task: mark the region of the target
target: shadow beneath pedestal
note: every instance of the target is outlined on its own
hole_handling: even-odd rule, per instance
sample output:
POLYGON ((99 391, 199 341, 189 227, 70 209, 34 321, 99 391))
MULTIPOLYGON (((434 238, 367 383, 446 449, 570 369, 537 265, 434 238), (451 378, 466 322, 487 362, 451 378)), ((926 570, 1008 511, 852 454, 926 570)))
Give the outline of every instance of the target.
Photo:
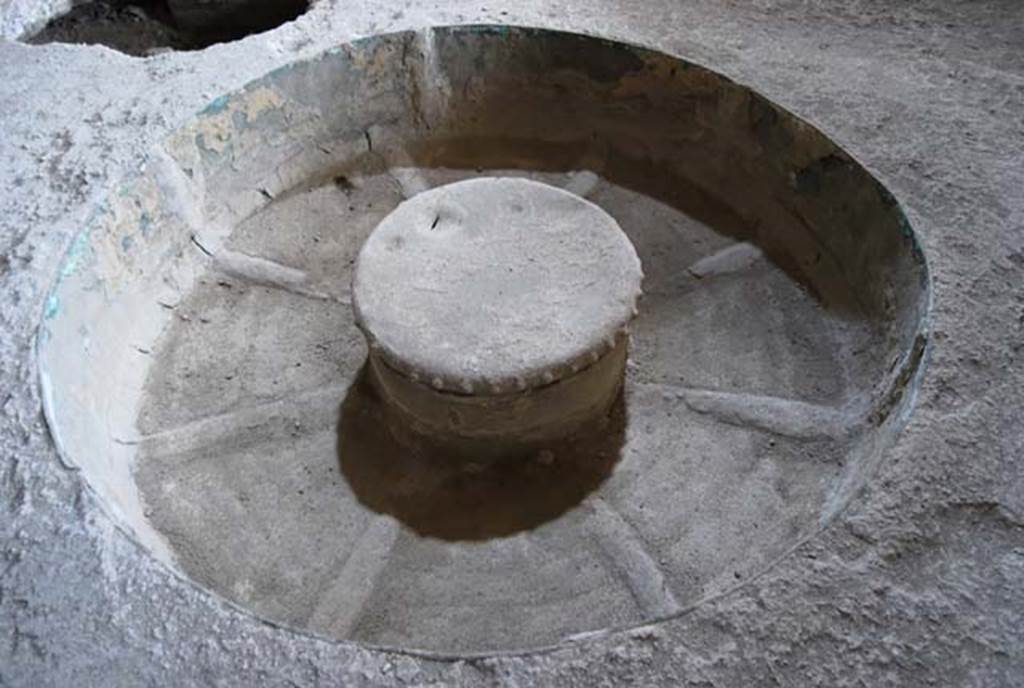
POLYGON ((529 530, 555 519, 582 502, 608 478, 622 455, 627 417, 624 398, 621 392, 607 416, 565 439, 550 444, 530 454, 491 463, 476 463, 463 457, 457 458, 426 438, 393 429, 379 395, 364 367, 342 403, 338 428, 338 455, 342 474, 361 503, 375 512, 391 515, 421 536, 450 540, 486 540, 529 530))

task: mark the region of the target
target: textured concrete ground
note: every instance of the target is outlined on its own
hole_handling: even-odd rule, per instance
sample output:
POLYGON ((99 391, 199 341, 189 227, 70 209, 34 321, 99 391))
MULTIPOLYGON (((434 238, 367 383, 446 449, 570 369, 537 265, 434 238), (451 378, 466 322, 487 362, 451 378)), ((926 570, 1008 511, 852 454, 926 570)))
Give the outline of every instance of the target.
MULTIPOLYGON (((1021 468, 1024 318, 1024 7, 1014 0, 982 2, 790 2, 513 2, 494 7, 465 2, 322 2, 297 22, 260 36, 198 52, 134 59, 103 49, 0 43, 0 294, 0 680, 2 686, 479 684, 538 685, 1020 685, 1024 680, 1024 474, 1021 468), (868 488, 829 529, 756 580, 673 620, 633 631, 600 634, 545 653, 445 661, 321 640, 264 624, 172 574, 115 529, 75 472, 59 463, 41 415, 32 345, 45 294, 67 244, 99 198, 159 139, 216 96, 279 66, 347 39, 399 28, 457 22, 509 22, 567 28, 642 43, 692 59, 737 79, 821 127, 877 175, 905 205, 929 259, 933 281, 932 350, 916 406, 902 435, 868 488)), ((36 21, 30 2, 2 4, 13 15, 36 21)), ((3 32, 15 36, 20 26, 4 17, 3 32)))

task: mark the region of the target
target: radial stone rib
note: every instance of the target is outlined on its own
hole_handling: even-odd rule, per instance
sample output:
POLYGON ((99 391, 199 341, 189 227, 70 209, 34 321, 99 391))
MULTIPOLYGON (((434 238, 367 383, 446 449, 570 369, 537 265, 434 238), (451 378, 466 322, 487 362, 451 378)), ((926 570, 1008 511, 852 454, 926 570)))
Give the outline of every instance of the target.
POLYGON ((241 433, 251 434, 253 428, 266 428, 275 419, 300 417, 303 427, 328 427, 336 412, 336 404, 345 396, 345 386, 332 385, 297 393, 287 398, 233 410, 225 413, 206 417, 164 430, 129 440, 115 439, 120 444, 138 446, 152 457, 159 456, 187 456, 192 452, 216 445, 220 442, 237 436, 241 433), (324 417, 318 420, 315 415, 319 409, 324 417))
POLYGON ((681 609, 656 562, 647 551, 645 546, 633 527, 605 500, 597 498, 591 502, 593 517, 590 522, 592 534, 615 572, 625 583, 645 617, 656 618, 671 615, 681 609))
POLYGON ((406 151, 399 147, 390 146, 379 153, 387 167, 387 173, 399 187, 402 195, 405 199, 409 199, 418 194, 429 189, 431 185, 420 171, 416 163, 406 151))
POLYGON ((695 412, 708 415, 728 424, 755 428, 782 436, 804 439, 823 437, 833 438, 843 435, 845 427, 842 414, 835 408, 817 404, 782 398, 749 394, 711 391, 680 388, 679 393, 688 407, 695 412))
POLYGON ((399 163, 388 168, 388 174, 393 178, 400 188, 403 198, 408 199, 430 188, 430 185, 417 168, 410 166, 405 166, 399 163))
POLYGON ((598 175, 591 171, 587 170, 572 173, 563 188, 569 192, 585 198, 592 193, 600 181, 598 175))
POLYGON ((739 242, 731 245, 717 252, 700 259, 691 265, 687 270, 690 274, 699 279, 737 272, 747 269, 763 257, 762 251, 752 244, 745 242, 739 242))
POLYGON ((340 637, 347 637, 354 628, 386 567, 399 534, 399 527, 393 519, 385 516, 377 516, 372 520, 351 551, 343 566, 320 599, 312 613, 308 625, 313 628, 340 637))
POLYGON ((334 296, 310 287, 308 273, 273 261, 226 249, 222 249, 212 254, 215 266, 224 273, 256 285, 274 288, 300 296, 314 299, 348 304, 349 300, 345 297, 334 296))

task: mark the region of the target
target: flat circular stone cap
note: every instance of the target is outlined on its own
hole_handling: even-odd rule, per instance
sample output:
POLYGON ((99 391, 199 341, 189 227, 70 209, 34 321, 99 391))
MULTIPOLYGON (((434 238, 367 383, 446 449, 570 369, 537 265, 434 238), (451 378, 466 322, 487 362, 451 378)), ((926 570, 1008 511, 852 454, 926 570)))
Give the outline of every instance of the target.
POLYGON ((363 246, 356 265, 353 288, 356 319, 377 355, 396 370, 440 390, 469 394, 501 394, 549 384, 595 362, 614 345, 635 313, 643 276, 640 261, 631 243, 613 218, 593 203, 559 188, 520 178, 479 178, 435 188, 405 201, 381 222, 363 246))

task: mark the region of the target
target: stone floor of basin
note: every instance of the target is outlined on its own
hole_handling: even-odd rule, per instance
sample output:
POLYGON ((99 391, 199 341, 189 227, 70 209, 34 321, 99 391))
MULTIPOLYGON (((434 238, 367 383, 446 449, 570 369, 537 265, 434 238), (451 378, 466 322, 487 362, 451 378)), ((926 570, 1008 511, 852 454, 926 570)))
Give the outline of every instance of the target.
POLYGON ((155 350, 138 424, 143 436, 136 473, 150 519, 171 545, 180 566, 196 580, 267 619, 328 635, 385 645, 447 651, 518 649, 552 644, 571 635, 663 617, 748 579, 817 528, 819 511, 842 468, 850 429, 843 409, 855 395, 851 351, 871 337, 866 325, 839 316, 761 253, 668 205, 586 173, 556 173, 412 167, 333 176, 283 194, 236 228, 226 248, 306 272, 306 287, 254 282, 213 268, 180 303, 168 304, 178 316, 155 350), (613 215, 632 240, 645 266, 645 294, 633 333, 625 390, 602 437, 554 447, 523 463, 471 472, 449 466, 426 468, 380 438, 380 404, 361 377, 366 347, 353 321, 348 295, 353 259, 372 228, 405 197, 424 188, 484 173, 527 176, 583 194, 613 215))

